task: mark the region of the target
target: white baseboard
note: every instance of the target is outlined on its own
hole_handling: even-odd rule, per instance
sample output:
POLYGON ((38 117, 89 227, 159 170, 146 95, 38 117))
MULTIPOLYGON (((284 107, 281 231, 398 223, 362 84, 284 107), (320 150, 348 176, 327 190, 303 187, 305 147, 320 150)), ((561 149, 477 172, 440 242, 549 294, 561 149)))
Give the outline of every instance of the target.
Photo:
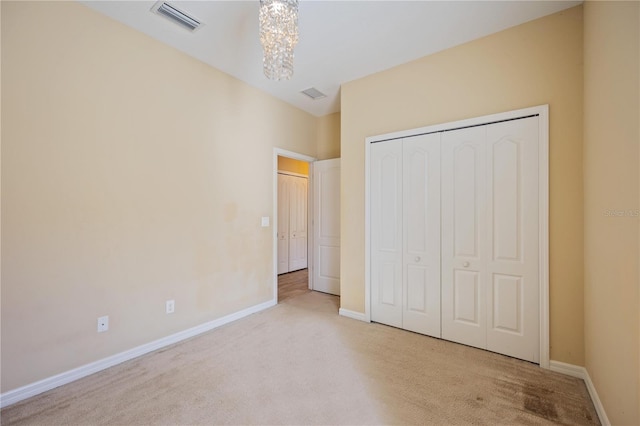
POLYGON ((342 308, 340 308, 339 311, 339 315, 361 321, 368 322, 369 322, 366 318, 365 314, 363 313, 353 311, 342 308))
POLYGON ((558 361, 551 360, 550 363, 549 369, 553 371, 574 377, 579 378, 584 380, 587 373, 585 368, 583 367, 558 361))
POLYGON ((550 370, 578 378, 583 379, 587 388, 601 423, 604 426, 611 426, 601 401, 598 395, 595 387, 586 368, 579 366, 551 360, 550 363, 550 370))
POLYGON ((0 408, 2 408, 63 385, 140 356, 211 330, 226 324, 271 307, 278 303, 274 300, 265 302, 188 329, 111 356, 56 375, 7 392, 0 394, 0 408))

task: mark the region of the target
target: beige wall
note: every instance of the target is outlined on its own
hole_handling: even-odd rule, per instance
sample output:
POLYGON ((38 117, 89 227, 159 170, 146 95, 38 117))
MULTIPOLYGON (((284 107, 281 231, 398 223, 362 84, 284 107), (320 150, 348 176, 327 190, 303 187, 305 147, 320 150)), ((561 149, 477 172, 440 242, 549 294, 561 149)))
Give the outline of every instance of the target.
POLYGON ((584 363, 583 318, 583 230, 582 144, 582 7, 576 7, 415 61, 347 84, 342 86, 342 121, 341 142, 342 164, 342 212, 341 307, 360 312, 364 311, 364 141, 368 136, 506 111, 543 104, 550 104, 550 334, 552 359, 580 365, 584 363))
MULTIPOLYGON (((340 112, 316 118, 317 119, 316 150, 316 158, 320 160, 336 158, 340 158, 340 112)), ((308 163, 290 158, 278 156, 278 170, 287 171, 301 174, 308 175, 309 169, 308 163)))
POLYGON ((317 158, 320 160, 338 158, 340 157, 340 145, 341 113, 338 112, 321 117, 318 120, 317 149, 317 158))
POLYGON ((205 322, 272 299, 272 229, 260 227, 260 217, 272 214, 273 146, 312 156, 316 155, 317 119, 179 52, 74 2, 2 2, 2 19, 2 393, 205 322), (97 334, 96 319, 102 315, 110 315, 110 331, 97 334), (176 314, 166 316, 163 305, 168 298, 176 301, 176 314))
POLYGON ((589 1, 584 4, 584 85, 585 105, 584 112, 585 260, 585 349, 586 367, 612 424, 640 425, 640 373, 639 350, 640 336, 639 267, 640 263, 639 230, 640 188, 639 184, 640 104, 640 2, 593 2, 589 1))
POLYGON ((283 171, 295 173, 300 174, 307 176, 309 175, 309 163, 302 161, 286 157, 278 156, 278 171, 283 171))
POLYGON ((606 215, 606 211, 640 209, 639 82, 638 2, 622 5, 586 2, 584 34, 584 128, 582 118, 582 7, 574 8, 342 86, 342 113, 315 118, 76 3, 1 2, 2 30, 1 175, 2 195, 1 350, 2 393, 270 299, 272 295, 271 230, 260 227, 260 217, 272 212, 271 171, 273 146, 325 159, 343 156, 343 217, 342 308, 364 311, 364 137, 546 103, 550 103, 551 358, 587 367, 613 424, 640 424, 640 358, 639 219, 606 215), (99 334, 95 331, 97 316, 110 314, 110 331, 99 334), (164 300, 176 299, 176 314, 164 315, 164 300))

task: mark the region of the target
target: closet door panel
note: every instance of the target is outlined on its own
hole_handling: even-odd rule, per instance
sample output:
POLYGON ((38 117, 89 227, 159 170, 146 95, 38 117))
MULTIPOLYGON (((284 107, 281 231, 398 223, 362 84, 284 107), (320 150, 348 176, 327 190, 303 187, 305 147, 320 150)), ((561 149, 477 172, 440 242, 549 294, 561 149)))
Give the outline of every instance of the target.
POLYGON ((440 134, 429 134, 403 139, 403 311, 403 328, 436 337, 440 337, 440 146, 440 134))
POLYGON ((289 176, 290 183, 289 202, 289 270, 294 271, 307 268, 307 223, 308 219, 307 212, 307 186, 308 182, 307 178, 294 176, 289 176))
POLYGON ((489 281, 487 300, 488 321, 487 336, 487 349, 534 362, 539 362, 539 296, 538 173, 538 117, 487 125, 487 196, 488 222, 487 249, 490 254, 487 266, 489 281))
POLYGON ((374 143, 371 147, 371 204, 370 208, 371 216, 371 317, 373 321, 397 327, 402 327, 402 254, 403 250, 402 243, 402 144, 395 141, 374 143))
POLYGON ((486 194, 485 171, 485 148, 486 130, 484 126, 445 132, 442 136, 442 194, 442 337, 449 340, 481 348, 486 348, 486 246, 486 217, 485 198, 486 194))

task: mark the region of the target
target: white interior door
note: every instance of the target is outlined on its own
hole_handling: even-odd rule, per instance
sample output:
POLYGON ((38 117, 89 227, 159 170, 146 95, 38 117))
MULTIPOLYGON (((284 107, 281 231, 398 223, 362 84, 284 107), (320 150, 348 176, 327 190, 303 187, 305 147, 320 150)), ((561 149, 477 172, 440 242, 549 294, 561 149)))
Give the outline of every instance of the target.
POLYGON ((504 354, 534 362, 539 362, 539 243, 538 226, 539 220, 538 177, 538 116, 494 124, 486 126, 487 150, 487 231, 487 311, 488 315, 487 336, 487 349, 504 354))
POLYGON ((402 327, 402 319, 403 311, 402 296, 403 276, 402 269, 403 261, 402 226, 402 144, 397 141, 385 141, 372 144, 370 152, 371 170, 370 180, 371 184, 371 276, 371 314, 372 320, 397 327, 402 327))
POLYGON ((278 192, 277 197, 278 203, 277 246, 277 254, 278 262, 277 273, 281 274, 289 272, 289 175, 278 174, 278 192))
POLYGON ((486 274, 486 214, 485 150, 486 126, 482 126, 446 132, 442 136, 442 271, 442 338, 480 348, 486 348, 486 274))
POLYGON ((440 338, 440 190, 440 134, 429 134, 402 139, 403 159, 402 171, 403 179, 403 289, 402 327, 408 330, 440 338))
POLYGON ((314 211, 313 217, 314 229, 314 268, 313 290, 319 291, 336 295, 340 295, 340 159, 330 159, 332 160, 315 161, 313 167, 314 203, 313 207, 314 211))
POLYGON ((307 178, 296 176, 288 176, 289 180, 289 271, 294 271, 307 268, 307 223, 308 219, 307 214, 307 178))

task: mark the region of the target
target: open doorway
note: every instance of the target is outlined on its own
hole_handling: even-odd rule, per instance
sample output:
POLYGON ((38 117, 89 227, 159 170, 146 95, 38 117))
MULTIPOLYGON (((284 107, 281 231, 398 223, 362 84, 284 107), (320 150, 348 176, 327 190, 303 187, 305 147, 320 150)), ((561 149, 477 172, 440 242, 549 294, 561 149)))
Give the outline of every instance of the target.
POLYGON ((275 148, 274 153, 274 296, 276 304, 281 301, 310 291, 311 287, 309 270, 311 269, 313 260, 312 256, 311 199, 311 189, 312 163, 315 158, 275 148))
POLYGON ((340 288, 340 158, 318 161, 311 157, 275 148, 273 159, 273 285, 274 303, 278 303, 283 298, 277 296, 292 297, 312 290, 339 296, 340 288))
POLYGON ((288 298, 297 296, 310 291, 308 270, 309 264, 309 251, 308 246, 310 231, 308 216, 309 206, 309 162, 283 156, 278 156, 277 219, 275 224, 277 228, 277 247, 278 303, 288 298))

